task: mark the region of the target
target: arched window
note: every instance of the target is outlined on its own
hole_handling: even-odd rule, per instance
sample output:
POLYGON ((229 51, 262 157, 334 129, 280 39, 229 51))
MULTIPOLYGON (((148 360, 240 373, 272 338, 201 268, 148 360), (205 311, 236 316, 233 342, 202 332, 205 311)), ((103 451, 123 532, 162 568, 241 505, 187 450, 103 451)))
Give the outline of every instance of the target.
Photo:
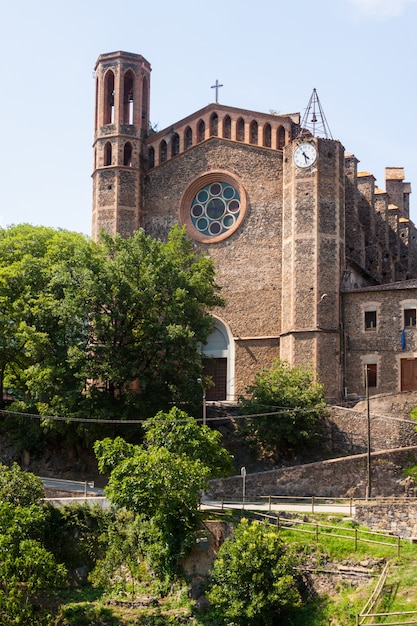
POLYGON ((197 131, 197 141, 200 142, 204 141, 205 137, 205 124, 203 120, 200 120, 198 124, 197 131))
POLYGON ((223 137, 229 139, 231 139, 231 119, 229 115, 226 115, 223 121, 223 137))
POLYGON ((237 141, 244 141, 245 126, 243 118, 239 118, 237 122, 236 131, 236 137, 237 141))
POLYGON ((134 76, 132 71, 128 70, 124 75, 123 94, 123 119, 122 123, 130 125, 134 123, 133 117, 134 107, 134 76))
POLYGON ((250 125, 250 143, 256 145, 258 144, 258 123, 254 120, 253 120, 250 125))
POLYGON ((148 157, 148 165, 149 169, 153 168, 155 164, 155 152, 153 147, 152 146, 149 148, 148 157))
POLYGON ((215 325, 214 329, 207 339, 206 343, 203 348, 204 374, 212 379, 214 386, 206 390, 206 399, 219 401, 230 400, 234 401, 234 377, 235 361, 233 337, 229 328, 220 319, 215 319, 215 325))
POLYGON ((162 163, 166 161, 167 159, 167 144, 165 140, 162 140, 159 147, 159 162, 162 163))
POLYGON ((283 126, 279 126, 279 127, 277 131, 277 145, 278 149, 283 149, 285 145, 285 130, 283 126))
POLYGON ((104 152, 104 166, 108 166, 112 165, 112 146, 110 142, 105 143, 104 152))
POLYGON ((149 118, 149 88, 148 81, 146 77, 144 77, 142 83, 142 126, 148 134, 149 118))
POLYGON ((263 132, 263 145, 266 147, 271 147, 271 126, 268 122, 264 127, 263 132))
POLYGON ((103 124, 105 125, 114 123, 114 73, 109 69, 105 76, 104 83, 104 91, 103 124))
POLYGON ((126 166, 131 167, 132 165, 132 145, 130 142, 126 142, 124 146, 123 164, 126 166))
POLYGON ((185 149, 190 149, 188 148, 192 147, 192 129, 188 126, 185 131, 185 139, 184 143, 185 145, 185 149))
POLYGON ((218 117, 216 113, 214 112, 211 117, 210 120, 210 135, 213 136, 218 136, 218 117))
POLYGON ((180 139, 178 134, 176 133, 175 132, 172 136, 171 151, 171 155, 172 157, 180 153, 180 139))

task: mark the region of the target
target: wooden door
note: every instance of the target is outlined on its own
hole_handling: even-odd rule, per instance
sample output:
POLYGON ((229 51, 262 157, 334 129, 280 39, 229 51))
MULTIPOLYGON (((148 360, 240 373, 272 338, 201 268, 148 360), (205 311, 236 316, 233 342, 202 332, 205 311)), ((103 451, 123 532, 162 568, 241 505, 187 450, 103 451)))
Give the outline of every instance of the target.
POLYGON ((210 376, 215 386, 206 389, 206 400, 211 401, 225 401, 227 398, 227 358, 210 358, 205 361, 204 368, 204 376, 210 376))
POLYGON ((401 359, 401 391, 413 391, 417 390, 417 359, 401 359))

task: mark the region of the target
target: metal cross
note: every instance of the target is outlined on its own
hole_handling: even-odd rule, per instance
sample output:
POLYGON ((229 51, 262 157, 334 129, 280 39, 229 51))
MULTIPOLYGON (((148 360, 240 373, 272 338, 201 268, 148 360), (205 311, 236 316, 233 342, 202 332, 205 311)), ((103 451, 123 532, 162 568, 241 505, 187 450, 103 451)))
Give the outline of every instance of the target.
POLYGON ((219 84, 218 79, 216 79, 216 81, 215 85, 211 86, 212 89, 213 87, 216 91, 215 102, 218 103, 218 92, 219 88, 223 87, 223 84, 219 84))

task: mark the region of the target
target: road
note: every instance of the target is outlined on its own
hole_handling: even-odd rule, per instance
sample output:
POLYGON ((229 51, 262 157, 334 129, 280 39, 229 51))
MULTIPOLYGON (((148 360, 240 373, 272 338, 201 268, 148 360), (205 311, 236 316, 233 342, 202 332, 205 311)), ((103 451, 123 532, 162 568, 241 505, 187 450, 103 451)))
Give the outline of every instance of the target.
POLYGON ((306 502, 300 505, 299 501, 293 502, 281 502, 267 503, 252 502, 248 501, 243 504, 242 502, 220 502, 203 500, 201 503, 201 510, 211 510, 232 509, 254 511, 259 511, 263 513, 285 511, 303 513, 329 513, 342 514, 348 517, 354 517, 355 513, 355 507, 353 503, 339 504, 330 501, 323 503, 318 503, 306 498, 306 502))
MULTIPOLYGON (((285 511, 303 513, 329 513, 342 514, 352 518, 355 514, 355 507, 353 502, 337 503, 331 500, 324 501, 306 497, 301 504, 299 498, 292 502, 287 498, 281 500, 272 500, 270 504, 266 499, 262 502, 257 502, 245 501, 245 503, 239 502, 230 502, 210 501, 203 498, 201 505, 201 510, 212 511, 227 509, 254 511, 259 511, 263 513, 285 511)), ((45 488, 52 489, 63 492, 67 491, 71 492, 75 491, 84 493, 86 498, 91 497, 104 496, 104 490, 100 488, 94 487, 94 483, 40 477, 43 483, 45 488)))

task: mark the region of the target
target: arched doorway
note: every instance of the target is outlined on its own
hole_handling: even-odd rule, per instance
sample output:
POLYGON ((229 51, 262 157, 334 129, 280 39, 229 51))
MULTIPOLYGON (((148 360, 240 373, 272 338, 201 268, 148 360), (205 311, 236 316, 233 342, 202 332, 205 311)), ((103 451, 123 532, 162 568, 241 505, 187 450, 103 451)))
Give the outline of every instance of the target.
POLYGON ((204 361, 204 375, 212 379, 214 386, 206 389, 206 399, 209 401, 234 401, 234 343, 233 338, 229 329, 223 322, 216 318, 215 321, 215 328, 208 338, 207 343, 203 346, 202 350, 204 361))

